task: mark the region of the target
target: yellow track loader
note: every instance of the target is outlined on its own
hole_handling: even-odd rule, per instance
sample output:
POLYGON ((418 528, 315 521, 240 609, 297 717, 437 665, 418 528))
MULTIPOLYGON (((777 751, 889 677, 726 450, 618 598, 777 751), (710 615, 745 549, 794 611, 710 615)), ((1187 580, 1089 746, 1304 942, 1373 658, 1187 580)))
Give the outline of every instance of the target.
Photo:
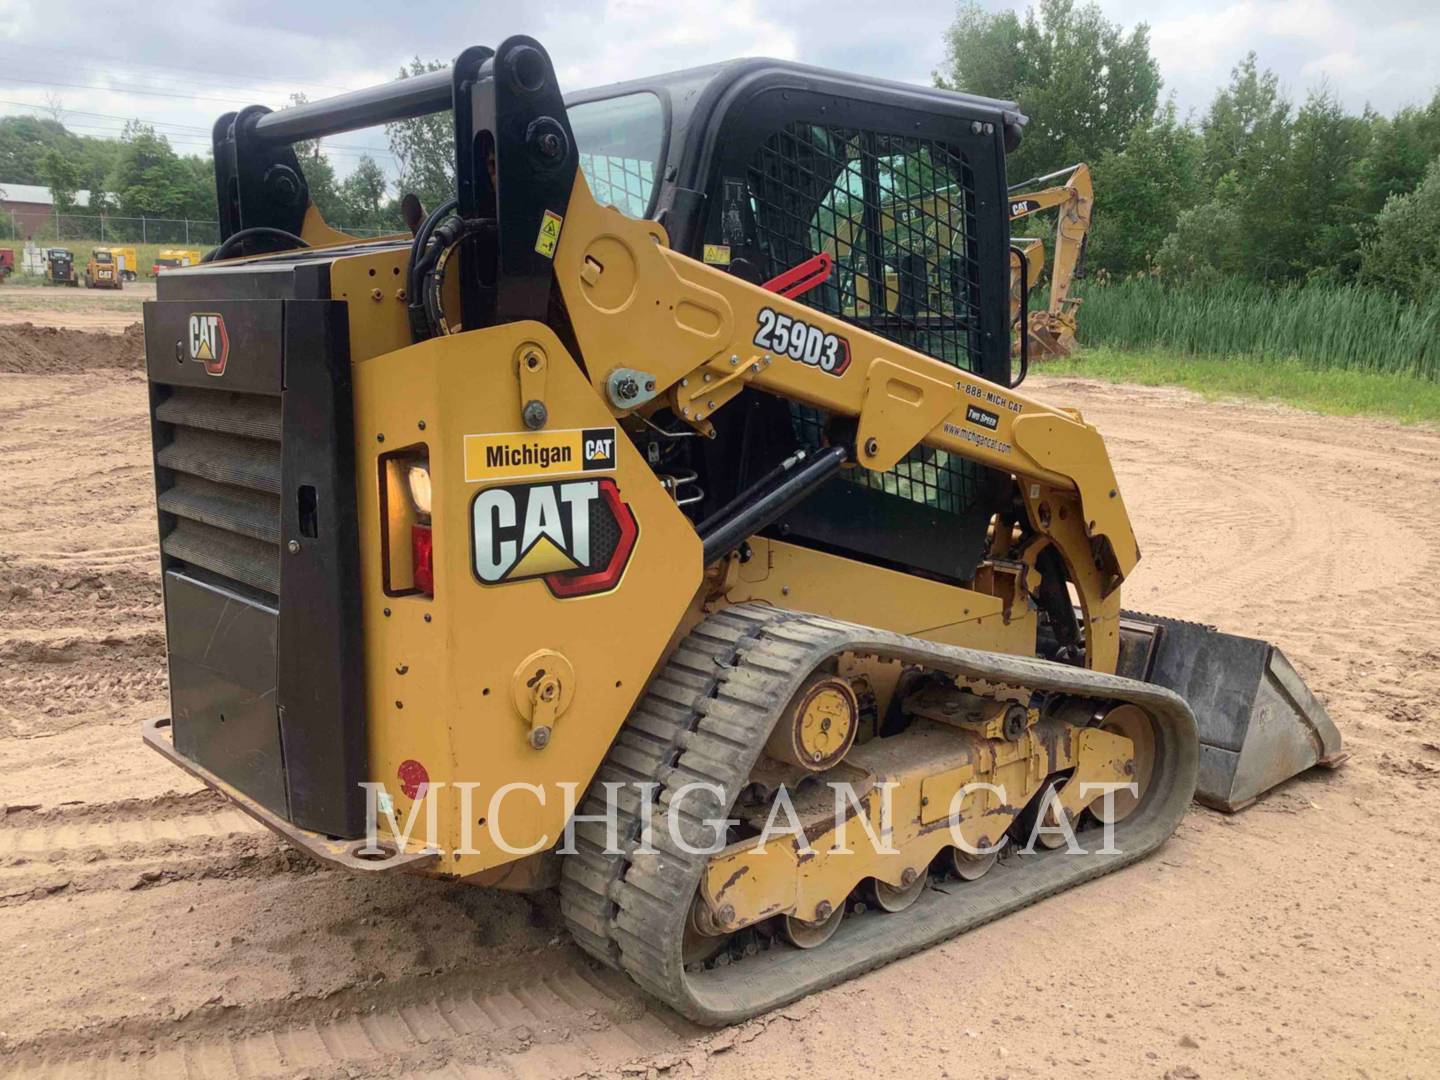
POLYGON ((449 69, 275 113, 256 106, 220 118, 214 143, 222 242, 201 265, 165 271, 144 314, 172 714, 145 724, 146 742, 312 856, 356 874, 408 872, 512 890, 555 888, 574 941, 684 1015, 715 1025, 754 1015, 1140 859, 1166 840, 1195 796, 1233 810, 1307 766, 1339 760, 1339 734, 1275 647, 1121 608, 1140 551, 1100 433, 1076 412, 1047 405, 1019 389, 1010 374, 1006 158, 1025 122, 1014 104, 764 60, 737 61, 562 96, 548 54, 530 37, 464 50, 449 69), (409 232, 366 241, 330 230, 311 203, 294 143, 449 110, 455 127, 455 195, 428 209, 407 198, 409 232))
MULTIPOLYGON (((1058 208, 1047 306, 1042 310, 1029 311, 1024 323, 1029 353, 1039 359, 1067 355, 1076 343, 1076 310, 1082 301, 1069 293, 1074 279, 1081 271, 1094 198, 1089 166, 1083 163, 1014 185, 1009 189, 1010 221, 1014 222, 1046 209, 1058 208), (1035 190, 1034 185, 1063 178, 1061 183, 1035 190)), ((1044 244, 1037 237, 1016 238, 1012 250, 1012 308, 1016 315, 1027 307, 1028 287, 1038 280, 1044 264, 1044 244)))

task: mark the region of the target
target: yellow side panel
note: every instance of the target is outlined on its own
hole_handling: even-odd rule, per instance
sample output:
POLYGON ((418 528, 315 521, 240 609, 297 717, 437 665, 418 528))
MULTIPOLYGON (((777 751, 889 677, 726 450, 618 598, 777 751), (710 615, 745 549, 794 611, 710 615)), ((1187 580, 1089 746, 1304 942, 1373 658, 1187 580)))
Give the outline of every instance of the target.
MULTIPOLYGON (((490 800, 505 784, 535 784, 544 797, 518 789, 504 801, 503 840, 513 849, 545 848, 559 841, 568 808, 559 785, 572 784, 580 796, 670 641, 702 579, 701 547, 695 531, 621 432, 611 476, 638 523, 638 539, 618 585, 601 595, 557 599, 541 578, 483 585, 474 567, 472 509, 479 492, 520 483, 513 475, 497 481, 466 481, 465 436, 524 431, 517 368, 519 357, 538 349, 546 359, 547 430, 611 428, 615 421, 551 330, 538 323, 518 323, 432 340, 364 360, 355 366, 357 467, 364 611, 366 678, 372 780, 385 783, 402 826, 412 804, 401 791, 401 765, 417 761, 439 791, 439 841, 447 850, 460 847, 468 819, 474 854, 448 855, 445 870, 473 874, 519 857, 501 850, 488 827, 490 800), (434 596, 386 594, 380 491, 381 455, 422 444, 428 449, 433 496, 434 596), (561 654, 575 672, 548 747, 533 750, 514 693, 515 672, 539 649, 561 654), (456 782, 476 784, 467 816, 456 782)), ((425 835, 421 817, 410 846, 425 835)))
POLYGON ((943 643, 1027 655, 1034 653, 1036 626, 1035 613, 1028 608, 1013 610, 1007 623, 1000 598, 779 541, 751 537, 752 558, 738 567, 737 577, 724 594, 726 603, 757 601, 828 616, 943 643))

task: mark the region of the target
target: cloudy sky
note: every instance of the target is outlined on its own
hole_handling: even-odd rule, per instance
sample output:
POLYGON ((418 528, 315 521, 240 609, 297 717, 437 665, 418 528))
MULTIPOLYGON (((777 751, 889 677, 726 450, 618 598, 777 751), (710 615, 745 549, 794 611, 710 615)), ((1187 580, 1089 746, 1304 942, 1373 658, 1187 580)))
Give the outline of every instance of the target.
MULTIPOLYGON (((58 0, 0 0, 0 114, 59 110, 66 125, 85 134, 115 134, 128 116, 154 122, 182 152, 203 152, 216 115, 253 102, 281 107, 295 90, 314 98, 387 80, 409 56, 449 59, 467 43, 496 43, 510 33, 530 33, 548 46, 564 87, 575 88, 742 55, 768 55, 922 83, 943 60, 943 30, 955 13, 955 0, 920 0, 878 5, 872 0, 689 0, 482 0, 465 3, 343 4, 335 0, 229 3, 212 0, 104 5, 58 0)), ((1108 17, 1127 26, 1146 20, 1165 81, 1183 111, 1201 110, 1237 60, 1253 48, 1296 98, 1324 79, 1352 110, 1370 104, 1384 112, 1429 99, 1440 81, 1440 0, 1210 0, 1100 0, 1108 17)), ((389 166, 381 134, 353 133, 326 143, 340 172, 346 173, 367 147, 389 166)), ((982 0, 987 9, 1027 6, 982 0)))

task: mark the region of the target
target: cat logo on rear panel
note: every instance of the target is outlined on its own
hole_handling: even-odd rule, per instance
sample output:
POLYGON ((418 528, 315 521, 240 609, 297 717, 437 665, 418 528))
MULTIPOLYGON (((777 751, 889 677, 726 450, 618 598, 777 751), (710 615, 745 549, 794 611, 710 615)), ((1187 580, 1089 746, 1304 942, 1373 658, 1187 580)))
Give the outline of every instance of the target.
POLYGON ((223 318, 219 313, 197 313, 189 315, 188 326, 188 351, 190 360, 203 363, 208 374, 219 377, 224 374, 229 348, 229 341, 223 318))
MULTIPOLYGON (((638 524, 629 506, 621 500, 616 482, 609 477, 486 488, 477 493, 472 505, 473 569, 478 580, 487 585, 504 585, 540 577, 554 596, 561 598, 585 596, 612 590, 619 582, 638 537, 638 524)), ((613 454, 613 448, 587 447, 586 454, 613 454)))

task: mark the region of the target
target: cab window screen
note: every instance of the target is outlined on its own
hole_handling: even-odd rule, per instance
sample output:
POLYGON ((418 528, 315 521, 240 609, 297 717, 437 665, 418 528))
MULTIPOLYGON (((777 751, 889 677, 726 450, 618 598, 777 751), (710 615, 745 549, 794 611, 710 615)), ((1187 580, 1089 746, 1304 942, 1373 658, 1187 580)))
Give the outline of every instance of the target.
POLYGON ((664 134, 664 116, 660 100, 650 92, 641 92, 572 106, 567 111, 577 145, 580 167, 597 201, 614 206, 632 217, 648 218, 655 191, 664 134))
MULTIPOLYGON (((973 173, 963 154, 945 142, 878 131, 796 122, 770 136, 750 161, 746 182, 763 277, 773 276, 824 250, 837 264, 829 282, 799 297, 800 301, 863 327, 883 337, 969 371, 981 370, 979 271, 973 173)), ((953 514, 963 513, 976 499, 980 467, 957 456, 921 446, 887 474, 856 470, 850 481, 953 514)), ((800 446, 820 446, 826 416, 813 408, 792 403, 791 418, 800 446)))

